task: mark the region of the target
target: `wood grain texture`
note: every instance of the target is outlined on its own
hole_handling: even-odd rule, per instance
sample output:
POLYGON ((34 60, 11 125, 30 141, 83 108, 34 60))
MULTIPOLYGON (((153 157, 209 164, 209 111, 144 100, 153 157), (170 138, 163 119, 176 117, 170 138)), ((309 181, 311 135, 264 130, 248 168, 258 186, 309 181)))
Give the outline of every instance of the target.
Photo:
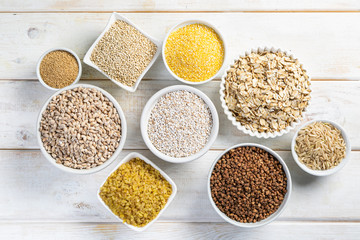
MULTIPOLYGON (((177 23, 189 19, 202 19, 211 22, 220 29, 224 36, 227 46, 227 52, 226 67, 244 51, 263 46, 275 46, 292 52, 303 64, 313 78, 322 79, 345 79, 360 80, 360 55, 355 53, 360 52, 360 31, 354 31, 354 23, 360 22, 360 13, 220 13, 125 13, 124 15, 152 36, 162 41, 171 27, 177 23)), ((72 49, 82 58, 88 49, 104 28, 111 13, 30 13, 14 14, 0 13, 0 53, 0 79, 36 79, 35 69, 37 61, 43 52, 51 48, 64 46, 72 49)), ((146 79, 167 79, 171 78, 160 57, 144 78, 146 79)), ((95 79, 104 78, 101 74, 84 64, 83 79, 95 79)), ((223 70, 218 77, 222 76, 223 70)))
MULTIPOLYGON (((79 176, 63 172, 49 163, 38 150, 1 150, 0 155, 1 162, 0 173, 0 222, 64 222, 116 222, 115 218, 101 205, 96 196, 97 191, 103 181, 121 159, 131 151, 126 150, 121 153, 118 159, 105 169, 98 173, 84 176, 79 176)), ((358 202, 360 195, 358 188, 360 165, 360 152, 353 151, 349 163, 337 174, 327 177, 312 177, 300 169, 293 160, 289 151, 278 151, 288 166, 292 176, 293 184, 293 191, 288 205, 278 220, 286 221, 360 221, 360 206, 358 202)), ((210 204, 206 188, 207 184, 207 178, 211 165, 222 151, 210 151, 198 160, 184 164, 171 164, 157 158, 148 150, 142 150, 137 151, 149 158, 172 178, 177 186, 178 192, 174 200, 158 220, 162 222, 223 222, 210 204)))
POLYGON ((206 239, 210 240, 227 239, 251 239, 256 240, 271 239, 269 240, 288 239, 297 240, 338 239, 334 236, 341 236, 341 239, 353 240, 357 240, 360 233, 360 223, 343 223, 289 222, 276 222, 264 227, 255 229, 240 229, 227 223, 165 223, 157 222, 144 232, 137 233, 121 224, 111 223, 106 224, 102 223, 4 223, 0 224, 0 231, 4 239, 10 239, 14 240, 21 239, 51 239, 55 240, 72 239, 77 240, 82 239, 90 240, 95 239, 104 240, 113 239, 111 240, 124 239, 130 240, 155 239, 206 239))
POLYGON ((309 0, 298 1, 292 0, 260 0, 256 1, 246 0, 230 0, 222 1, 220 5, 218 0, 209 0, 205 2, 200 0, 139 0, 135 1, 119 0, 110 0, 94 1, 84 0, 72 1, 54 0, 30 1, 11 0, 13 1, 0 0, 0 11, 12 11, 16 12, 27 11, 280 11, 327 11, 358 11, 360 7, 359 1, 351 0, 344 1, 340 0, 315 1, 309 0))
MULTIPOLYGON (((36 137, 36 122, 40 109, 47 99, 53 92, 44 88, 38 81, 0 81, 0 109, 1 113, 0 124, 0 148, 33 149, 38 149, 36 137)), ((309 112, 305 120, 318 119, 326 119, 336 121, 345 128, 350 138, 353 150, 360 150, 360 124, 358 120, 360 117, 360 112, 357 111, 360 100, 359 89, 360 91, 360 82, 354 81, 344 82, 338 81, 322 82, 313 82, 312 86, 313 90, 311 103, 309 108, 309 112)), ((120 104, 125 114, 128 125, 128 135, 125 145, 125 149, 147 149, 142 139, 140 131, 140 118, 143 108, 150 97, 159 90, 170 85, 179 83, 176 81, 158 81, 154 80, 141 82, 138 89, 135 93, 130 93, 123 90, 110 81, 82 81, 80 82, 94 84, 110 92, 120 104)), ((290 150, 290 144, 295 130, 281 137, 265 140, 252 137, 241 132, 235 127, 231 123, 224 114, 219 99, 219 81, 214 81, 197 87, 208 95, 214 103, 219 114, 220 120, 220 126, 219 135, 212 149, 224 149, 241 142, 255 142, 264 144, 275 149, 290 150)))

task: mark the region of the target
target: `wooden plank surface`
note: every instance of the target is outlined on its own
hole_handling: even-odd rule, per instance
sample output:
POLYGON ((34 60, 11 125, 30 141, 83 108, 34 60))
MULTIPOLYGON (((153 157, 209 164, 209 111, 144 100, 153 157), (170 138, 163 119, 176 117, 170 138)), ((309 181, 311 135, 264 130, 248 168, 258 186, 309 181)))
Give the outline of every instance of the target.
POLYGON ((288 239, 297 240, 338 239, 333 236, 341 236, 341 239, 353 240, 357 240, 360 233, 360 223, 354 223, 300 222, 275 222, 270 225, 261 228, 253 229, 240 229, 227 223, 168 223, 156 222, 153 226, 144 232, 138 234, 121 224, 87 223, 4 223, 0 224, 0 231, 4 239, 10 239, 14 240, 21 239, 51 239, 55 240, 72 239, 76 240, 81 239, 91 240, 94 239, 106 240, 111 239, 125 239, 129 240, 154 239, 207 239, 211 240, 226 239, 251 239, 255 240, 272 239, 276 240, 281 239, 288 239))
MULTIPOLYGON (((292 52, 303 64, 313 78, 318 79, 341 79, 360 80, 360 74, 360 44, 360 31, 354 31, 354 23, 360 22, 360 13, 204 13, 125 13, 124 15, 155 38, 163 40, 168 30, 176 23, 192 18, 207 20, 211 22, 219 28, 225 37, 228 53, 225 66, 229 65, 238 55, 248 50, 262 46, 275 46, 292 52)), ((0 13, 1 22, 0 31, 0 79, 36 79, 35 71, 37 60, 45 50, 55 47, 67 47, 74 50, 82 58, 90 46, 104 28, 111 13, 30 13, 14 14, 0 13)), ((172 77, 166 70, 160 57, 144 78, 149 79, 168 79, 172 77)), ((83 79, 95 79, 104 78, 101 74, 84 65, 83 79)))
MULTIPOLYGON (((0 148, 33 149, 38 149, 36 137, 36 122, 40 109, 47 99, 53 92, 46 89, 37 81, 0 81, 0 109, 1 113, 0 124, 0 148)), ((305 120, 318 119, 328 119, 336 122, 345 127, 352 143, 352 149, 356 150, 360 150, 360 121, 360 112, 357 111, 360 100, 360 82, 356 81, 319 81, 311 83, 313 90, 311 104, 309 108, 309 112, 305 120)), ((128 136, 125 145, 125 149, 147 149, 142 139, 139 126, 141 113, 148 99, 157 91, 167 86, 180 83, 177 81, 158 81, 154 80, 141 82, 138 89, 135 93, 130 93, 121 89, 110 81, 83 81, 79 82, 94 84, 107 90, 115 97, 122 107, 126 117, 128 125, 128 136)), ((281 137, 274 139, 258 139, 242 133, 237 128, 232 125, 223 112, 219 98, 219 81, 214 81, 197 87, 206 93, 212 100, 216 106, 220 119, 220 126, 219 135, 212 149, 224 149, 238 143, 247 142, 255 142, 264 144, 275 149, 290 150, 290 143, 295 130, 281 137)))
MULTIPOLYGON (((96 196, 97 191, 103 181, 121 159, 132 151, 126 150, 121 153, 118 159, 107 168, 96 174, 82 176, 66 173, 52 166, 42 155, 39 150, 1 150, 0 155, 1 162, 0 173, 0 209, 1 215, 0 222, 99 222, 116 222, 115 218, 103 208, 96 196)), ((350 161, 343 170, 333 176, 316 178, 302 171, 293 160, 289 151, 278 151, 288 166, 292 176, 293 190, 288 206, 279 218, 280 221, 360 221, 360 212, 358 184, 360 180, 360 152, 353 150, 350 161)), ((223 222, 210 204, 206 188, 208 175, 210 167, 221 151, 210 151, 198 160, 184 164, 171 164, 157 158, 148 150, 137 151, 152 160, 173 179, 177 186, 178 192, 174 200, 159 220, 163 222, 223 222)))
POLYGON ((11 0, 13 1, 0 0, 0 11, 12 11, 16 12, 25 11, 358 11, 360 7, 359 1, 353 0, 341 1, 343 0, 323 0, 319 1, 305 0, 301 1, 291 0, 259 0, 255 1, 247 0, 230 0, 222 1, 220 5, 218 0, 209 0, 205 2, 200 0, 139 0, 135 1, 119 0, 107 0, 97 1, 81 0, 73 1, 53 0, 31 1, 11 0))
POLYGON ((141 0, 137 1, 113 0, 94 1, 90 0, 46 0, 40 1, 0 0, 0 225, 0 239, 290 239, 360 239, 360 213, 358 183, 360 179, 360 113, 358 109, 360 82, 360 32, 355 26, 360 20, 360 0, 299 1, 291 0, 227 0, 223 1, 179 0, 141 0), (243 51, 262 46, 275 46, 292 52, 304 65, 314 80, 311 106, 305 122, 318 117, 336 121, 348 131, 352 145, 351 160, 343 170, 333 176, 318 178, 305 174, 295 163, 289 150, 293 131, 285 136, 269 140, 256 139, 240 133, 225 117, 219 103, 219 80, 198 87, 214 101, 220 117, 220 129, 219 136, 212 149, 200 159, 186 164, 171 164, 156 158, 146 147, 140 135, 139 122, 142 109, 149 97, 163 87, 180 83, 171 79, 160 58, 146 75, 138 90, 131 94, 119 88, 95 71, 84 65, 83 76, 83 82, 99 86, 110 92, 120 103, 128 120, 128 137, 124 150, 116 161, 103 171, 87 176, 78 176, 65 173, 53 167, 40 153, 35 136, 35 124, 40 107, 52 93, 41 86, 36 80, 35 69, 37 60, 44 51, 50 48, 63 46, 73 49, 82 58, 89 47, 103 29, 112 11, 119 11, 151 35, 162 40, 172 25, 187 19, 203 19, 211 22, 221 30, 225 37, 228 51, 226 66, 243 51), (270 225, 256 229, 240 229, 224 222, 211 207, 206 190, 207 175, 211 164, 224 148, 240 142, 257 142, 275 149, 284 159, 292 173, 293 191, 289 204, 279 219, 270 225), (101 206, 96 197, 96 193, 100 184, 121 158, 133 151, 138 151, 151 159, 174 179, 178 187, 178 193, 174 201, 155 224, 144 233, 136 233, 119 223, 101 206))

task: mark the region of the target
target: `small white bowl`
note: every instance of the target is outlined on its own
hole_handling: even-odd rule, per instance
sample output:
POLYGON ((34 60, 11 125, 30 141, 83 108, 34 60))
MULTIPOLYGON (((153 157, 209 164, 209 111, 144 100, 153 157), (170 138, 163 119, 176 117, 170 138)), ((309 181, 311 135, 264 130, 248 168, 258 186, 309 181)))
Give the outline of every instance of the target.
POLYGON ((95 41, 89 49, 85 55, 83 61, 88 65, 94 68, 100 72, 108 78, 117 85, 126 90, 130 92, 135 92, 140 82, 146 73, 151 67, 154 63, 160 54, 161 48, 161 42, 155 39, 142 30, 129 20, 126 18, 115 12, 113 12, 105 28, 98 38, 95 41), (90 57, 93 50, 98 43, 106 32, 108 31, 111 26, 116 20, 120 20, 124 21, 130 25, 132 26, 149 39, 157 46, 157 49, 155 54, 150 62, 139 77, 138 78, 135 83, 134 86, 130 87, 114 79, 113 79, 104 72, 94 63, 90 60, 90 57))
POLYGON ((342 127, 338 124, 332 121, 328 120, 315 119, 315 120, 310 121, 301 126, 296 132, 292 140, 291 145, 291 149, 292 155, 295 161, 300 168, 306 172, 312 175, 317 176, 327 176, 335 173, 339 171, 349 162, 350 158, 351 148, 350 141, 343 127, 342 127), (346 155, 344 159, 335 167, 327 170, 314 170, 309 168, 299 160, 298 156, 295 150, 296 141, 299 131, 308 125, 315 122, 322 122, 329 123, 341 131, 341 134, 345 142, 346 148, 346 155))
POLYGON ((82 74, 82 65, 80 60, 76 53, 70 49, 62 47, 60 48, 54 48, 50 49, 43 53, 39 59, 37 64, 36 71, 37 77, 41 84, 45 87, 49 89, 54 91, 58 91, 60 89, 51 87, 44 82, 41 76, 40 71, 40 66, 42 61, 45 56, 51 52, 56 51, 65 51, 69 53, 74 56, 77 61, 78 65, 78 74, 75 80, 68 86, 71 86, 75 84, 79 81, 82 74))
POLYGON ((98 199, 107 210, 120 221, 122 222, 128 227, 133 230, 140 232, 145 230, 157 220, 162 213, 163 213, 173 200, 177 192, 177 188, 174 182, 167 174, 154 164, 154 163, 144 156, 136 152, 133 152, 129 154, 123 159, 120 162, 114 169, 107 177, 103 182, 101 185, 102 187, 110 175, 114 172, 123 164, 129 161, 134 158, 139 158, 149 164, 154 168, 158 170, 163 177, 171 184, 172 188, 172 193, 169 198, 165 206, 164 207, 153 220, 143 227, 137 227, 123 222, 123 221, 119 216, 115 215, 101 198, 100 195, 100 187, 97 193, 98 199))
POLYGON ((56 167, 66 172, 78 174, 91 174, 99 171, 105 168, 111 164, 117 157, 120 153, 125 143, 126 138, 127 134, 127 126, 125 116, 119 104, 116 100, 111 94, 104 90, 98 87, 92 85, 86 84, 78 84, 69 86, 62 89, 53 94, 45 103, 41 109, 38 118, 36 127, 37 135, 37 139, 40 149, 42 153, 48 161, 56 167), (103 93, 114 105, 120 117, 121 123, 121 137, 120 142, 118 147, 110 158, 102 164, 96 167, 88 169, 76 169, 69 167, 67 167, 61 164, 56 163, 56 161, 45 149, 42 142, 41 137, 40 128, 40 124, 43 112, 45 111, 49 103, 54 97, 67 90, 76 88, 78 87, 93 88, 103 93))
MULTIPOLYGON (((225 72, 221 79, 220 88, 219 92, 220 96, 221 106, 222 106, 227 117, 231 122, 235 126, 240 130, 245 133, 251 136, 255 136, 258 138, 273 138, 284 135, 289 132, 302 122, 301 120, 305 115, 310 105, 310 101, 309 100, 308 105, 304 110, 300 118, 295 121, 289 126, 279 132, 267 132, 269 133, 254 131, 248 129, 239 122, 238 122, 229 109, 225 101, 225 81, 227 73, 230 69, 232 64, 225 70, 225 72)), ((296 59, 293 55, 281 49, 264 47, 264 48, 253 49, 252 48, 250 52, 246 52, 234 60, 234 62, 240 58, 240 57, 244 57, 252 53, 259 53, 267 51, 274 53, 279 52, 283 52, 292 59, 296 59)), ((309 78, 311 84, 311 79, 307 71, 304 69, 302 64, 300 64, 303 69, 307 74, 309 78)))
POLYGON ((216 139, 218 134, 219 128, 219 120, 217 112, 215 107, 209 97, 201 91, 197 89, 190 86, 182 85, 175 85, 168 87, 164 88, 156 93, 149 99, 144 108, 141 117, 140 125, 141 129, 141 133, 144 141, 148 148, 158 157, 166 161, 174 163, 183 163, 191 161, 196 159, 200 157, 206 153, 210 148, 216 139), (147 131, 148 121, 151 111, 158 100, 160 98, 164 95, 170 92, 178 91, 180 90, 185 90, 193 93, 199 96, 206 103, 209 108, 212 115, 213 124, 211 133, 207 142, 203 149, 196 153, 190 156, 181 158, 177 158, 166 155, 155 148, 149 139, 147 131))
POLYGON ((262 226, 268 224, 273 221, 282 213, 286 206, 290 198, 292 190, 292 182, 290 173, 286 164, 280 156, 274 151, 269 148, 259 144, 251 143, 244 143, 242 144, 234 145, 221 153, 213 163, 211 167, 209 172, 207 186, 208 194, 211 204, 217 213, 226 221, 236 226, 244 228, 253 228, 262 226), (256 147, 261 148, 269 153, 273 156, 279 161, 282 166, 287 178, 287 192, 285 196, 283 201, 277 210, 267 218, 257 222, 253 223, 242 223, 234 220, 230 218, 225 214, 221 211, 218 208, 213 200, 211 193, 210 180, 213 170, 216 164, 221 158, 225 154, 232 149, 239 147, 247 147, 245 146, 256 147))
POLYGON ((162 57, 166 68, 171 75, 176 79, 184 83, 191 85, 198 85, 206 83, 214 79, 223 68, 226 57, 226 47, 225 40, 223 36, 217 28, 213 25, 205 21, 201 20, 187 20, 176 25, 170 29, 165 38, 162 48, 162 57), (219 70, 213 76, 206 80, 198 82, 194 82, 181 78, 174 73, 172 71, 169 67, 166 61, 165 54, 165 46, 168 38, 170 34, 178 29, 187 25, 191 25, 192 24, 202 24, 211 28, 214 30, 222 41, 224 50, 223 62, 219 70))

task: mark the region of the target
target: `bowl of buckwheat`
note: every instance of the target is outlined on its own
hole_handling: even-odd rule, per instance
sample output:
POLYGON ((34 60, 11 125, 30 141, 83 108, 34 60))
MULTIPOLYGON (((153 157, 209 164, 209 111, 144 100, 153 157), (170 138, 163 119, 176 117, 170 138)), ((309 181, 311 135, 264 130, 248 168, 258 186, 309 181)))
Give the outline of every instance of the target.
POLYGON ((64 88, 55 93, 46 101, 39 114, 37 125, 37 139, 42 153, 49 162, 61 170, 72 173, 81 174, 87 174, 94 173, 103 169, 112 163, 120 153, 124 145, 127 133, 127 128, 125 116, 119 104, 111 94, 100 88, 92 85, 84 84, 76 84, 64 88))
POLYGON ((290 198, 292 187, 292 182, 289 170, 283 159, 274 151, 262 145, 253 143, 243 143, 231 147, 224 151, 216 158, 211 167, 209 172, 207 185, 209 200, 215 211, 226 221, 238 227, 249 228, 253 228, 263 226, 275 220, 284 210, 290 198))
POLYGON ((283 50, 272 48, 258 48, 245 53, 234 60, 234 63, 227 69, 222 77, 220 88, 220 99, 225 113, 234 126, 245 133, 260 138, 273 138, 287 133, 300 123, 309 105, 311 97, 310 78, 303 66, 293 55, 283 50))

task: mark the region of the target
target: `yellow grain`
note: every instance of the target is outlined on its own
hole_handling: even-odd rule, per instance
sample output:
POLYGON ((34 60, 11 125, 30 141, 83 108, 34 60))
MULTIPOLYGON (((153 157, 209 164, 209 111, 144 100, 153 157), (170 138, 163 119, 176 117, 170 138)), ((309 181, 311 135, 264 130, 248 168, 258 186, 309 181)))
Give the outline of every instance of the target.
POLYGON ((183 79, 194 82, 200 82, 208 79, 214 76, 221 68, 224 58, 224 45, 217 33, 211 28, 202 24, 191 24, 180 28, 170 34, 166 42, 165 49, 165 58, 168 66, 173 73, 183 79))
POLYGON ((172 185, 162 176, 160 172, 139 158, 135 158, 122 165, 110 175, 100 190, 100 196, 105 203, 115 215, 119 216, 123 221, 134 226, 143 227, 154 219, 165 206, 172 192, 172 185))

